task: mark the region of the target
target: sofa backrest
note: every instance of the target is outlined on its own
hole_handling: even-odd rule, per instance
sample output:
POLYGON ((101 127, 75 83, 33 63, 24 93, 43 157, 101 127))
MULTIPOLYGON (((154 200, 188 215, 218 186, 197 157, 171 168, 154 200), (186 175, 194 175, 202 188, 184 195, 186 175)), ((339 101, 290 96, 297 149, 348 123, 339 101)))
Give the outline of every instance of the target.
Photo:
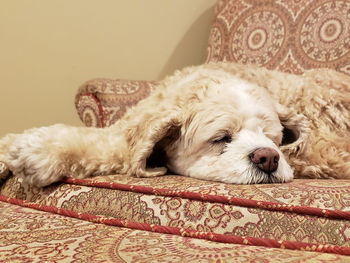
POLYGON ((247 64, 255 64, 269 68, 297 74, 302 74, 306 69, 319 68, 331 68, 350 75, 350 1, 338 0, 298 0, 218 0, 215 9, 215 13, 209 39, 207 62, 214 61, 229 61, 247 64))
MULTIPOLYGON (((268 68, 301 75, 305 70, 315 68, 331 68, 344 73, 350 75, 350 0, 218 0, 215 7, 215 12, 208 43, 208 54, 206 62, 217 61, 229 61, 246 64, 256 64, 268 68)), ((156 86, 158 82, 121 80, 95 79, 85 83, 80 88, 76 97, 75 104, 81 120, 88 126, 103 127, 110 126, 122 116, 129 107, 136 105, 138 101, 148 96, 152 89, 156 86)))

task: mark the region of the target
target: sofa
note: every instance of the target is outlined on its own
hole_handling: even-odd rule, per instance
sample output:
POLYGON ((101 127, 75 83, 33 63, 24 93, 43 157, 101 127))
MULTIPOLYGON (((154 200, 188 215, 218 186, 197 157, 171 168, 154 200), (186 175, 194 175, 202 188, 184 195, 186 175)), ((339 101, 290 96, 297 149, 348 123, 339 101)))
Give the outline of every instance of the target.
MULTIPOLYGON (((6 166, 0 163, 0 262, 350 262, 350 180, 330 180, 296 179, 289 183, 279 184, 237 185, 207 181, 171 174, 154 178, 139 178, 118 174, 80 179, 66 178, 61 182, 42 188, 21 184, 21 180, 7 171, 6 166)), ((350 75, 350 1, 312 0, 291 1, 283 0, 217 0, 209 38, 207 61, 229 61, 254 64, 300 75, 307 69, 322 67, 332 68, 350 75)), ((127 109, 149 95, 157 85, 157 81, 143 81, 99 78, 87 81, 78 90, 74 103, 84 125, 103 128, 111 125, 121 117, 127 109)))

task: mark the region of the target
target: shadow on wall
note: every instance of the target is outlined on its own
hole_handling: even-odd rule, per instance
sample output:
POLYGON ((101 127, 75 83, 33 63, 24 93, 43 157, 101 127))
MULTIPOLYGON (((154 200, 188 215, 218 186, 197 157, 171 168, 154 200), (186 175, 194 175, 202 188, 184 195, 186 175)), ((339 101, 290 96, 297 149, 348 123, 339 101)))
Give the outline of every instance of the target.
POLYGON ((210 28, 212 21, 214 13, 214 4, 213 6, 201 14, 188 30, 178 44, 158 75, 158 79, 163 79, 166 75, 170 74, 176 70, 182 68, 186 66, 194 65, 198 65, 204 63, 206 59, 207 55, 207 50, 210 28))

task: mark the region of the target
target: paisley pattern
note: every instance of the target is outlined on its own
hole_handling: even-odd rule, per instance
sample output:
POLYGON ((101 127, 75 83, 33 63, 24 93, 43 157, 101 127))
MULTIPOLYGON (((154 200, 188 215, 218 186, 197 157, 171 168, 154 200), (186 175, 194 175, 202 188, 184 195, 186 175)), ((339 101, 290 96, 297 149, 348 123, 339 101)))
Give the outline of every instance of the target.
POLYGON ((0 195, 26 201, 42 206, 69 211, 74 213, 105 217, 116 220, 130 222, 139 229, 141 224, 166 227, 167 234, 177 232, 171 228, 182 229, 215 235, 222 235, 226 238, 235 237, 253 237, 259 240, 265 239, 312 244, 317 244, 337 246, 350 250, 350 181, 342 180, 333 181, 321 180, 295 180, 291 183, 283 184, 251 185, 234 185, 205 181, 187 177, 173 176, 167 176, 146 179, 130 177, 123 175, 113 175, 92 178, 83 180, 79 179, 66 179, 64 183, 57 184, 41 189, 22 185, 16 177, 11 177, 0 187, 0 195))
POLYGON ((166 234, 162 234, 92 223, 85 221, 44 212, 0 202, 0 228, 0 262, 7 262, 209 262, 313 262, 347 262, 350 257, 333 254, 252 246, 222 243, 215 242, 166 234))
POLYGON ((299 1, 273 0, 219 0, 217 6, 210 34, 207 61, 230 61, 244 63, 257 64, 269 68, 300 74, 308 69, 325 67, 334 69, 350 75, 350 2, 345 0, 305 0, 299 1))

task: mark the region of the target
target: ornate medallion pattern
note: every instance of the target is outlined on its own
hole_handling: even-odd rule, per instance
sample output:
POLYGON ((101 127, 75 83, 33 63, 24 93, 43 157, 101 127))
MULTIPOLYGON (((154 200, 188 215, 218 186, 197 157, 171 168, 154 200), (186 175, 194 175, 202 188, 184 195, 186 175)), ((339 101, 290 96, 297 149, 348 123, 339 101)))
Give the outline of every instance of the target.
POLYGON ((220 35, 220 45, 216 43, 217 37, 210 35, 207 61, 231 61, 245 64, 249 63, 264 66, 270 69, 277 69, 287 72, 302 74, 306 69, 326 67, 331 68, 349 75, 350 63, 350 2, 343 0, 293 0, 289 1, 281 0, 274 1, 266 0, 235 0, 231 1, 219 0, 221 8, 216 10, 213 26, 216 30, 215 36, 220 35), (236 16, 227 16, 227 11, 234 7, 236 16))

